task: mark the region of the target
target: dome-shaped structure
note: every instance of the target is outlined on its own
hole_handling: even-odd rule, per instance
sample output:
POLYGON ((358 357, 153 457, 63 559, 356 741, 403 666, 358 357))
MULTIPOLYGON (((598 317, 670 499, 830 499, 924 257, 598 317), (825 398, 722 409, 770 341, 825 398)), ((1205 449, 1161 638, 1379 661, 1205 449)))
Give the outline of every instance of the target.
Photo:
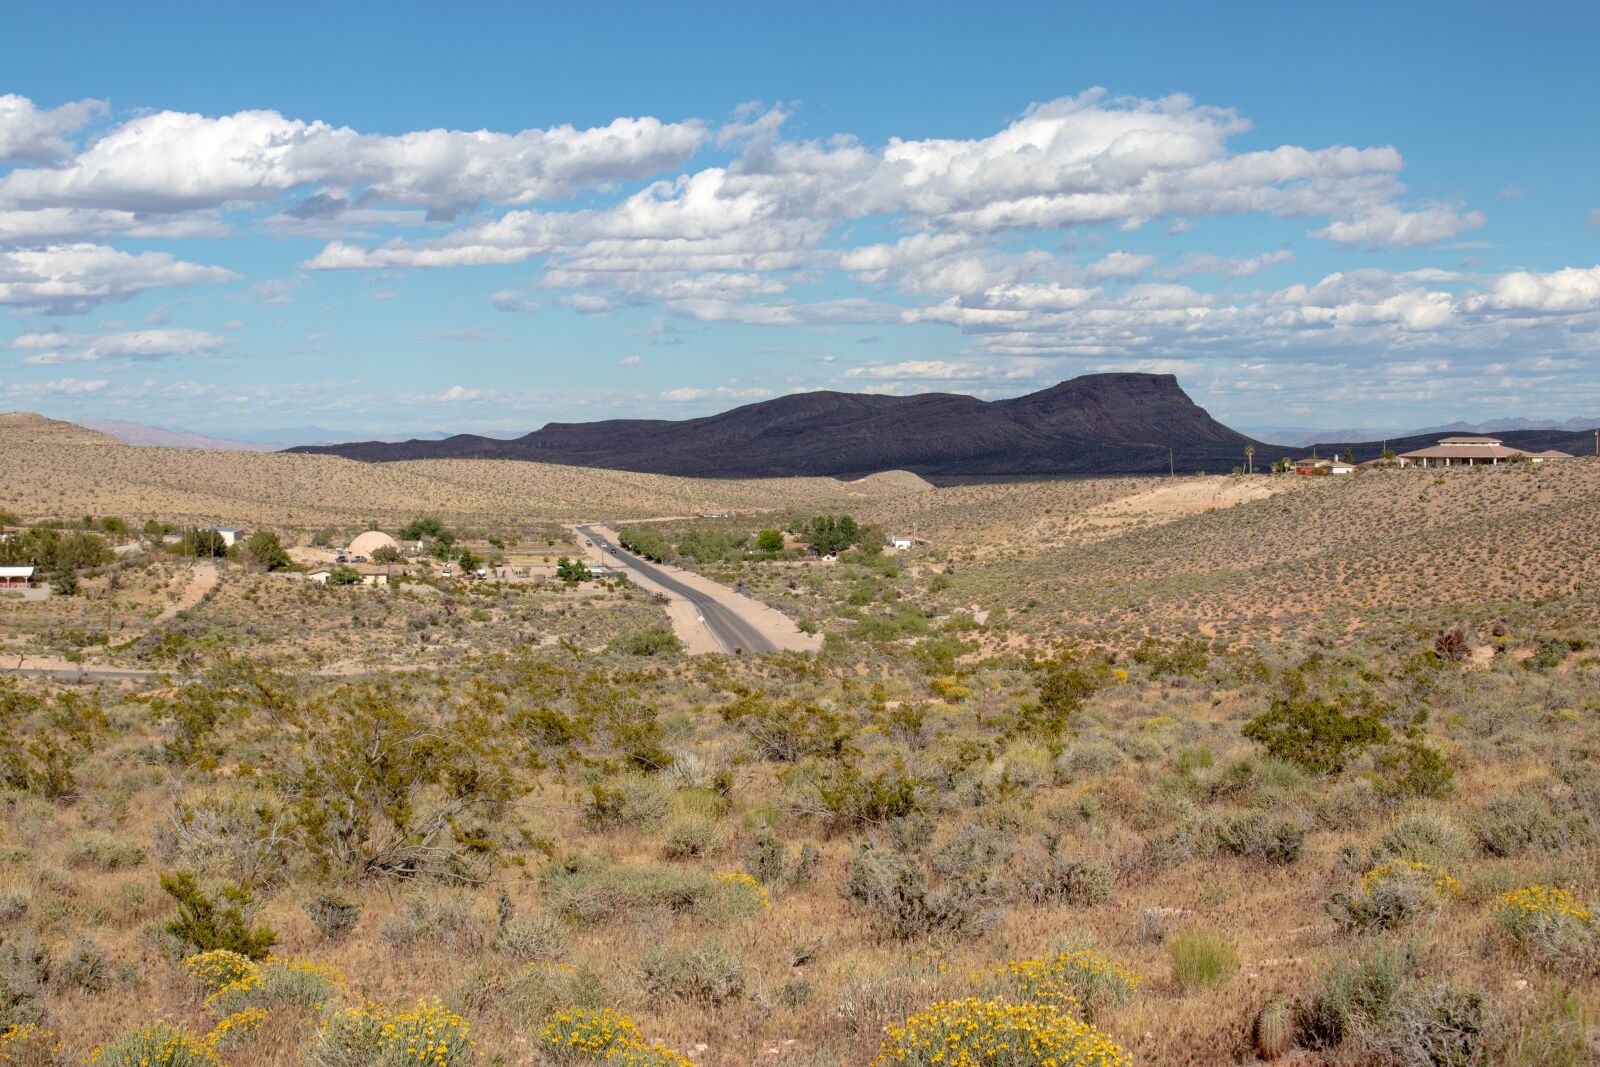
POLYGON ((347 554, 351 556, 363 556, 369 558, 379 549, 385 547, 399 551, 399 544, 387 534, 380 531, 367 531, 353 539, 346 550, 347 554))

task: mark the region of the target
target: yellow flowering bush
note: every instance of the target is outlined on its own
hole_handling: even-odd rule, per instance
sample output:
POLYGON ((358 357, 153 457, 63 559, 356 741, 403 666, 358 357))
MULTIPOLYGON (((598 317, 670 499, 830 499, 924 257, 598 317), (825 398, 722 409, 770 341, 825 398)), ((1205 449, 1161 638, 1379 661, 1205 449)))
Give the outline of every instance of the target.
POLYGON ((903 1065, 907 1067, 1131 1067, 1132 1058, 1106 1035, 1051 1004, 972 998, 935 1003, 897 1025, 889 1027, 874 1066, 903 1065))
POLYGON ((313 1067, 460 1067, 471 1061, 475 1047, 467 1020, 445 1008, 438 1000, 423 1000, 413 1009, 393 1013, 375 1004, 342 1007, 329 1013, 305 1059, 313 1067))
POLYGON ((931 688, 936 695, 950 703, 960 703, 972 699, 974 691, 960 683, 956 677, 942 677, 934 680, 931 684, 931 688))
POLYGON ((259 976, 259 966, 255 961, 242 954, 227 950, 212 950, 188 957, 180 964, 183 970, 202 985, 208 994, 212 994, 224 988, 259 976))
POLYGON ((693 1061, 678 1052, 658 1044, 626 1043, 612 1048, 602 1062, 607 1067, 694 1067, 693 1061))
POLYGON ((213 1050, 221 1050, 228 1047, 239 1039, 253 1033, 261 1027, 268 1017, 268 1010, 260 1007, 251 1007, 225 1016, 219 1020, 204 1040, 213 1050))
POLYGON ((1009 999, 1053 1006, 1065 1013, 1092 1018, 1101 1009, 1125 1002, 1141 982, 1140 976, 1122 964, 1107 958, 1092 949, 1083 947, 1039 959, 1010 960, 975 976, 988 988, 1009 999))
POLYGON ((312 961, 274 956, 258 962, 235 952, 217 950, 190 957, 183 962, 183 969, 201 983, 208 992, 204 1005, 216 1016, 226 1016, 253 1006, 288 1004, 319 1010, 336 1000, 345 987, 345 978, 337 967, 312 961))
POLYGON ((48 1067, 56 1063, 61 1044, 55 1032, 32 1023, 24 1023, 11 1026, 0 1033, 0 1067, 48 1067))
POLYGON ((746 896, 753 906, 765 910, 771 907, 770 897, 767 890, 757 879, 745 872, 736 871, 719 874, 719 879, 737 896, 746 896))
POLYGON ((162 1023, 158 1023, 118 1035, 91 1055, 90 1062, 94 1067, 219 1067, 220 1060, 212 1043, 186 1030, 162 1023))
POLYGON ((573 1008, 556 1013, 547 1019, 538 1036, 539 1045, 551 1055, 559 1059, 578 1058, 599 1059, 616 1046, 637 1041, 637 1026, 631 1018, 613 1008, 608 1007, 596 1010, 573 1008))
POLYGON ((571 1008, 554 1014, 547 1019, 538 1036, 538 1042, 544 1051, 558 1061, 583 1060, 602 1063, 610 1067, 692 1067, 692 1060, 662 1045, 647 1043, 640 1038, 637 1025, 631 1018, 615 1009, 607 1007, 595 1010, 571 1008))
POLYGON ((1394 929, 1408 924, 1426 912, 1435 910, 1445 902, 1462 895, 1459 881, 1432 864, 1397 859, 1374 868, 1361 876, 1352 892, 1334 894, 1328 905, 1328 912, 1343 925, 1352 929, 1394 929))
POLYGON ((1543 885, 1533 885, 1502 894, 1493 903, 1493 914, 1502 931, 1523 951, 1535 959, 1550 966, 1591 970, 1600 969, 1600 920, 1590 908, 1582 906, 1567 890, 1543 885))

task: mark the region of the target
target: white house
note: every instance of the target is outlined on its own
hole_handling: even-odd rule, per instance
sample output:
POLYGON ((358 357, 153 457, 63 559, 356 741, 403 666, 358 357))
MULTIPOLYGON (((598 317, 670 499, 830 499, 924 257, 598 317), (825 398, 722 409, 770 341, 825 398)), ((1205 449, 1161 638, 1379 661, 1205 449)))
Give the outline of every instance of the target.
POLYGON ((8 589, 17 588, 27 588, 31 585, 36 569, 32 566, 5 566, 0 568, 0 588, 8 589))
POLYGON ((906 550, 911 548, 913 544, 913 539, 908 537, 891 537, 889 540, 889 547, 898 550, 906 550))
POLYGON ((218 526, 205 527, 206 532, 214 532, 220 535, 225 546, 231 547, 241 542, 246 537, 246 531, 242 528, 218 526))

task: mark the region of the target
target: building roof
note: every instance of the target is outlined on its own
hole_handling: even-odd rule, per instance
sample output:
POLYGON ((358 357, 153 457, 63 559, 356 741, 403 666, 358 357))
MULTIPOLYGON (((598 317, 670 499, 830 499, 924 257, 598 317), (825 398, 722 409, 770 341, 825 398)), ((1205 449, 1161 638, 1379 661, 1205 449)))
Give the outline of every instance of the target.
POLYGON ((236 534, 246 532, 243 528, 227 526, 209 526, 204 528, 207 532, 232 533, 236 534))
POLYGON ((1443 443, 1401 454, 1402 459, 1511 459, 1531 455, 1521 450, 1500 444, 1448 444, 1443 443))
POLYGON ((1575 458, 1571 454, 1557 450, 1544 450, 1546 451, 1532 452, 1528 453, 1531 457, 1545 459, 1575 458))
POLYGON ((360 534, 352 540, 346 549, 347 554, 370 556, 380 548, 388 547, 398 551, 399 547, 398 543, 389 535, 380 531, 370 530, 360 534))
POLYGON ((27 577, 32 577, 35 572, 35 567, 31 566, 0 566, 0 577, 6 578, 27 577))
POLYGON ((1453 436, 1439 439, 1438 445, 1500 445, 1504 442, 1500 439, 1484 436, 1453 436))

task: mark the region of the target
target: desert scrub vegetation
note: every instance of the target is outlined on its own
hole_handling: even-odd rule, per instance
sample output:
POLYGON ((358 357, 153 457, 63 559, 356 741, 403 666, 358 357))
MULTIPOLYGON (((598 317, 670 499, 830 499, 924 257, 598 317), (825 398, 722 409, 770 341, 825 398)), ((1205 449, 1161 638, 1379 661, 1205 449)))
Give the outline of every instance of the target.
MULTIPOLYGON (((329 590, 226 562, 207 600, 136 638, 187 584, 170 558, 85 577, 53 622, 22 602, 0 604, 10 653, 76 648, 88 667, 121 664, 158 672, 102 681, 0 678, 0 1033, 52 1034, 53 1067, 86 1064, 96 1048, 171 1049, 237 1066, 406 1062, 388 1038, 440 1037, 447 1061, 801 1066, 920 1062, 930 1041, 984 1031, 1018 1057, 1120 1056, 1141 1064, 1247 1062, 1255 1055, 1343 1064, 1592 1062, 1600 998, 1587 914, 1600 894, 1600 704, 1597 595, 1568 569, 1588 549, 1599 480, 1579 465, 1571 475, 1305 485, 1259 500, 1147 522, 1104 510, 1148 483, 962 487, 889 503, 805 501, 729 521, 752 539, 737 556, 696 565, 814 622, 829 638, 820 654, 724 657, 606 646, 665 622, 659 605, 626 592, 409 583, 390 590, 329 590), (934 541, 902 555, 792 559, 791 517, 845 514, 934 541), (1506 554, 1453 553, 1468 525, 1530 553, 1515 579, 1506 554), (786 533, 782 550, 760 547, 761 530, 786 533)), ((497 537, 560 541, 564 531, 473 518, 420 497, 402 509, 497 537)), ((316 522, 358 530, 370 515, 333 516, 316 522)))

